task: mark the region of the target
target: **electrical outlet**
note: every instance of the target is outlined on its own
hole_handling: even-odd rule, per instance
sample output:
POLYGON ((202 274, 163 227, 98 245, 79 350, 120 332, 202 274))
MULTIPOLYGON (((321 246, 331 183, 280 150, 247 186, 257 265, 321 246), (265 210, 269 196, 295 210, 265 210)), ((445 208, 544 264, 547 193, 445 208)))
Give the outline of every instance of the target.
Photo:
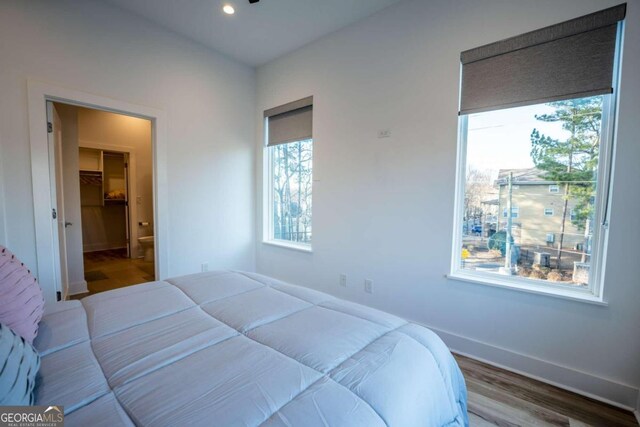
POLYGON ((207 264, 206 262, 201 264, 201 271, 203 272, 207 272, 209 268, 208 262, 207 264))
POLYGON ((340 274, 340 285, 344 287, 348 286, 347 285, 347 278, 346 274, 340 274))
POLYGON ((370 279, 365 279, 364 286, 365 293, 366 292, 371 294, 372 292, 373 294, 373 281, 370 279))

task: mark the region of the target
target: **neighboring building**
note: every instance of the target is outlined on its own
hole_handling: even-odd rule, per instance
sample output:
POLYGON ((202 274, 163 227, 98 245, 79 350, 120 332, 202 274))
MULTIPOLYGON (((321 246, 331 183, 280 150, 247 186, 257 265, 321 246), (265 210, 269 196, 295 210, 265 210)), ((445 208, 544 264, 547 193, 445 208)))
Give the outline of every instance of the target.
MULTIPOLYGON (((524 245, 546 246, 556 248, 559 241, 562 221, 565 190, 564 186, 552 181, 548 181, 543 178, 544 173, 536 168, 528 169, 510 169, 500 170, 496 184, 498 188, 498 202, 499 230, 505 229, 507 222, 508 181, 509 173, 513 173, 512 188, 512 234, 517 244, 524 245)), ((585 242, 585 229, 580 230, 572 221, 573 209, 576 203, 570 199, 567 207, 563 246, 567 250, 576 249, 580 251, 585 242)))

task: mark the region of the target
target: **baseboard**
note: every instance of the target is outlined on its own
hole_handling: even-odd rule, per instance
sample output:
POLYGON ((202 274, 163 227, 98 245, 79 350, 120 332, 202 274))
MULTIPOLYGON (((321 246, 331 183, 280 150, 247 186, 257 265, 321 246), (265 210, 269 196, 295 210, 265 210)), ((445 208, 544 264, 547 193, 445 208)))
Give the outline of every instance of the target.
POLYGON ((638 418, 638 410, 635 406, 639 403, 640 390, 636 387, 593 375, 567 367, 485 343, 455 334, 429 327, 438 334, 452 351, 488 364, 520 374, 603 402, 635 413, 638 418))
POLYGON ((82 281, 71 283, 69 285, 69 295, 74 295, 78 294, 87 293, 88 291, 88 286, 86 281, 82 279, 82 281))

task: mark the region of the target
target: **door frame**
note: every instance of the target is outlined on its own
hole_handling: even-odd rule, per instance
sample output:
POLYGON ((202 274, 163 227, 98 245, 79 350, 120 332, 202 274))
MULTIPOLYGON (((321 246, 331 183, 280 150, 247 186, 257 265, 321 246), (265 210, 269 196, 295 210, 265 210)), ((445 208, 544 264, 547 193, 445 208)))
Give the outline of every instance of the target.
POLYGON ((61 279, 56 272, 55 257, 54 236, 57 232, 51 220, 51 187, 47 130, 46 102, 51 101, 147 119, 151 121, 152 129, 153 198, 154 218, 155 271, 156 281, 168 278, 168 217, 169 209, 168 198, 166 117, 164 111, 154 108, 135 104, 35 80, 27 80, 27 86, 32 182, 37 263, 33 272, 42 287, 46 304, 57 302, 56 292, 61 291, 61 279))

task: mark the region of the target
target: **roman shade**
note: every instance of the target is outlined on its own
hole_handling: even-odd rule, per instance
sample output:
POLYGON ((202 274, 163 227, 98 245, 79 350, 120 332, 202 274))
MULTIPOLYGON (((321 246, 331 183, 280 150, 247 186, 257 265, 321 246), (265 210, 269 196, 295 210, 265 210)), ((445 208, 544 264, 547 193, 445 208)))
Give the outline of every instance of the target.
POLYGON ((607 94, 613 91, 614 61, 618 36, 618 22, 624 19, 626 12, 626 3, 617 6, 538 30, 466 51, 461 53, 462 73, 460 105, 460 114, 465 114, 574 98, 607 94))
POLYGON ((271 146, 309 139, 312 139, 312 124, 313 96, 264 111, 264 117, 268 119, 267 145, 271 146))

